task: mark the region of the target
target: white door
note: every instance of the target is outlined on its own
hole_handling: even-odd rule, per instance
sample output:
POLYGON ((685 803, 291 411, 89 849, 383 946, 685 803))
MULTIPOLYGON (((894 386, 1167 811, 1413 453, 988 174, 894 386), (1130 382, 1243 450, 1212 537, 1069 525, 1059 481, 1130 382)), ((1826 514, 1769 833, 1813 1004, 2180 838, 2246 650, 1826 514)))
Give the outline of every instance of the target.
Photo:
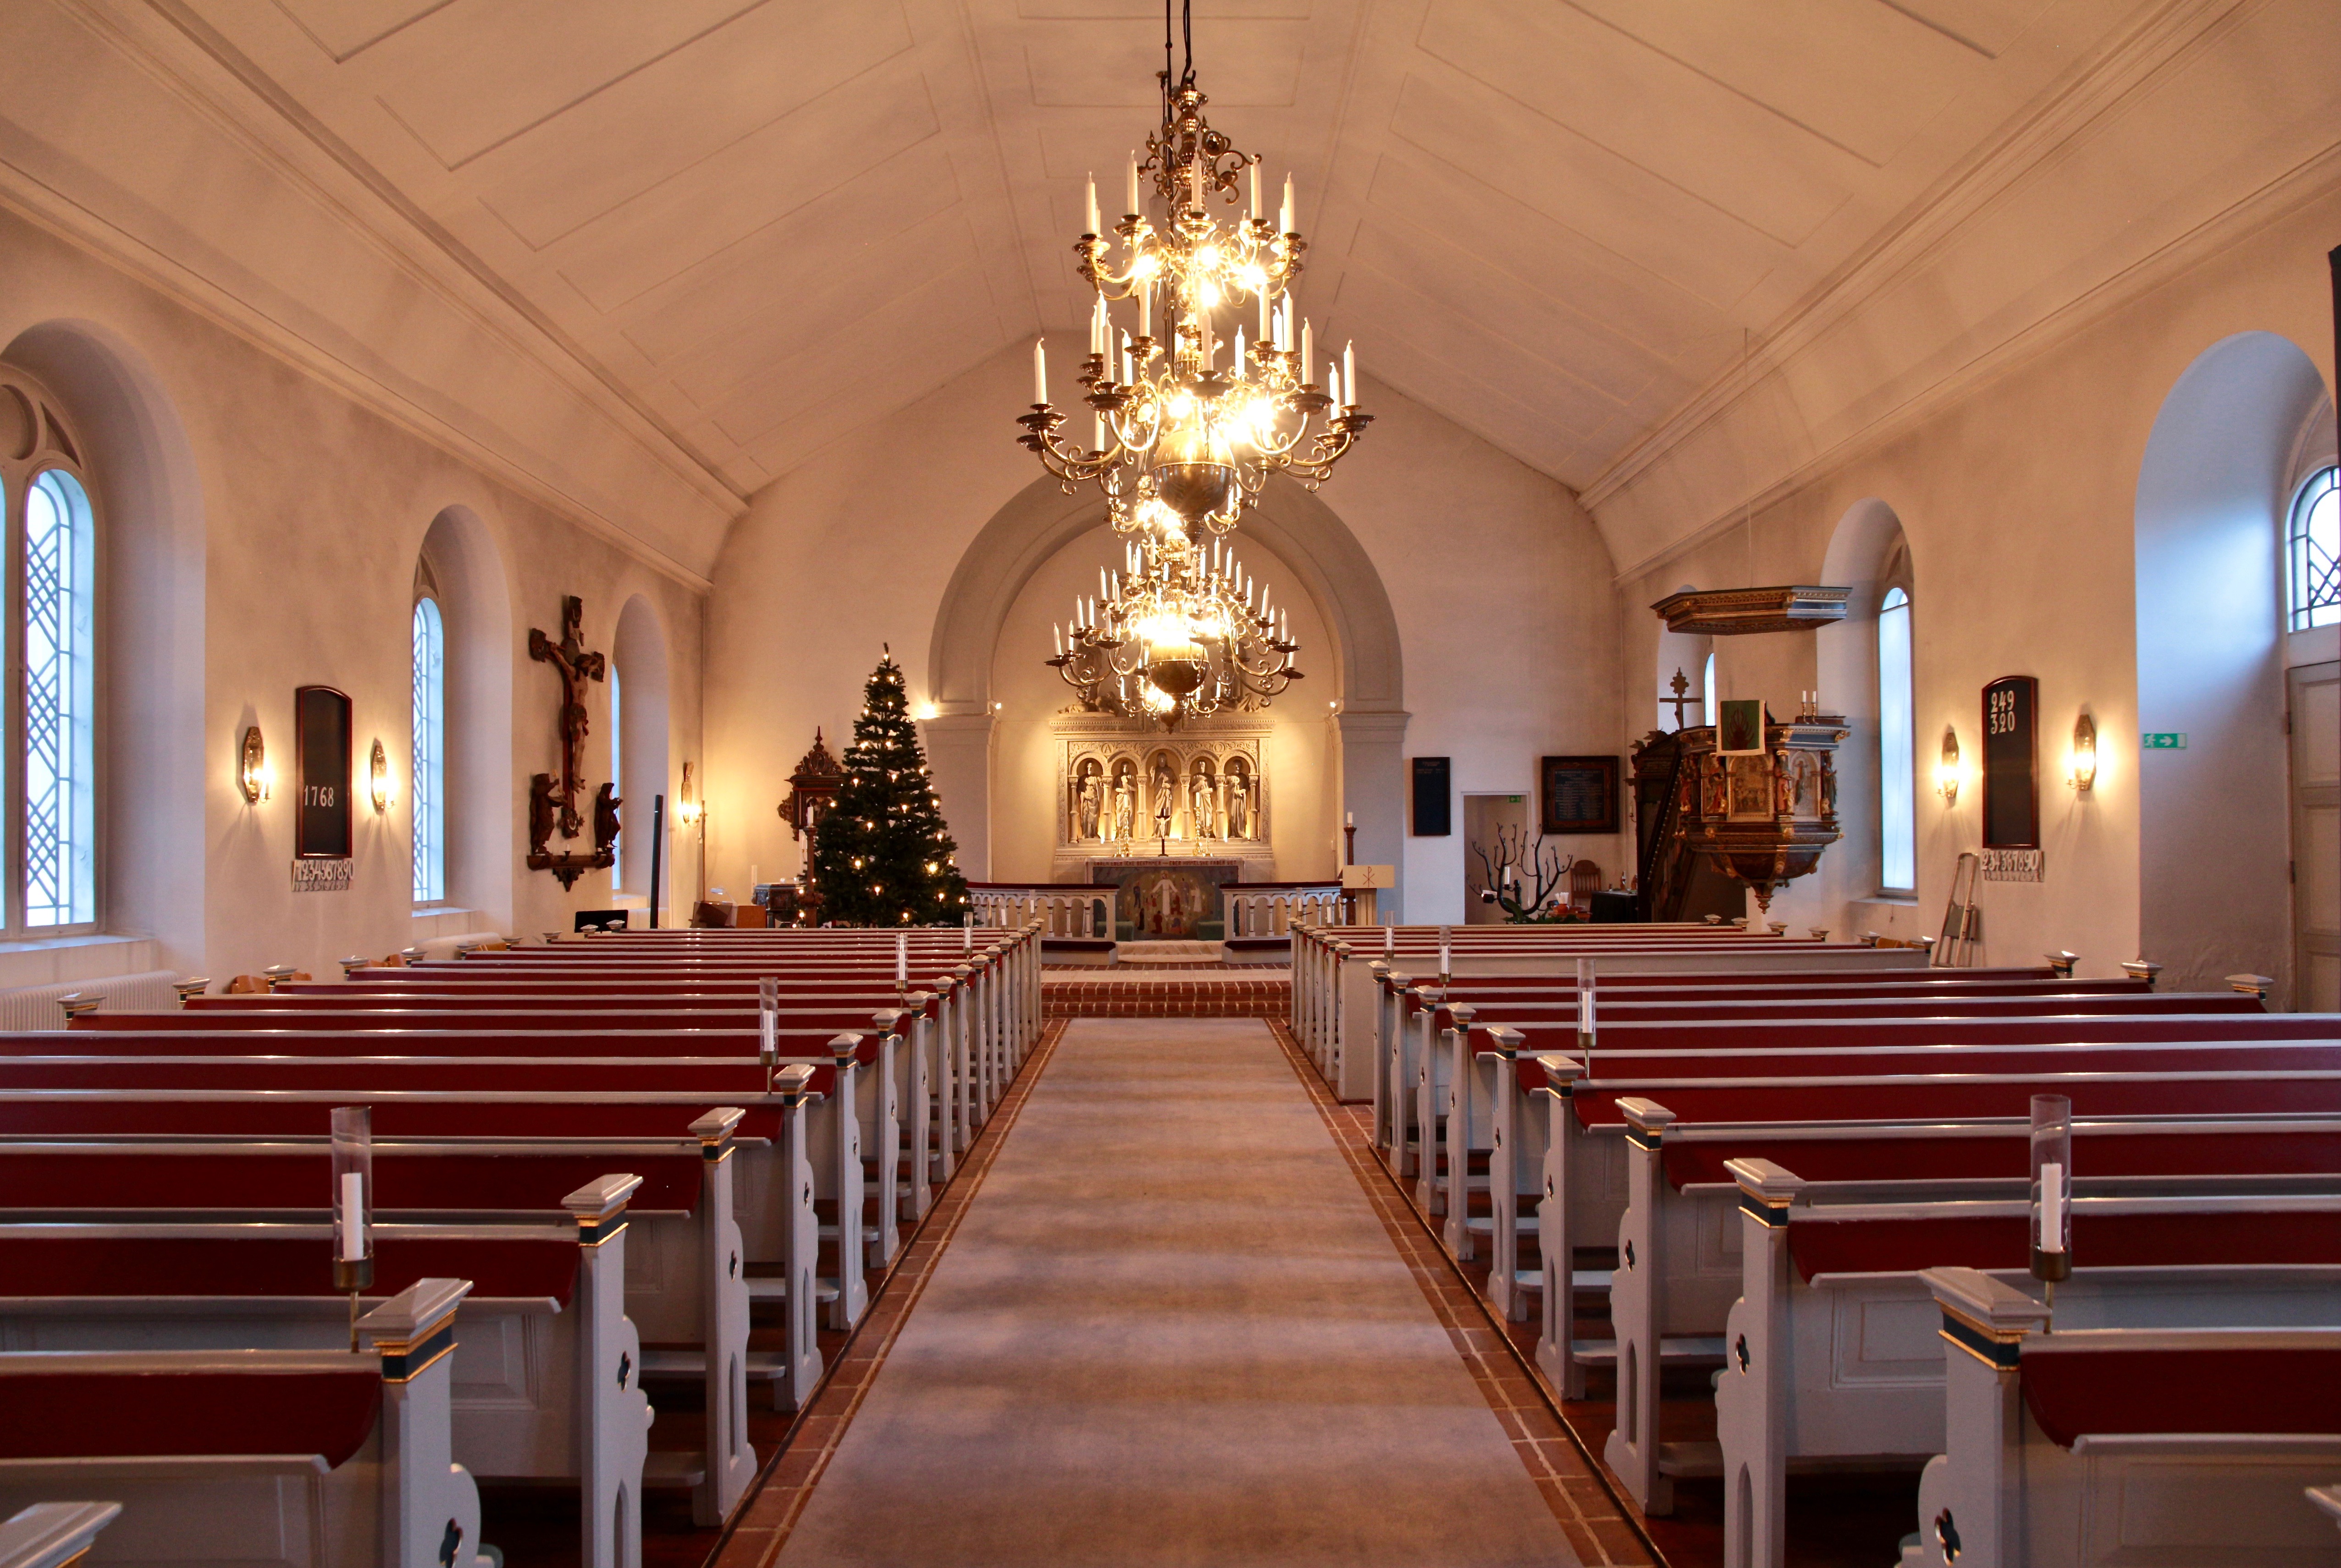
POLYGON ((2293 1006, 2296 1011, 2341 1012, 2341 661, 2291 668, 2287 682, 2292 781, 2294 917, 2296 960, 2293 1006))

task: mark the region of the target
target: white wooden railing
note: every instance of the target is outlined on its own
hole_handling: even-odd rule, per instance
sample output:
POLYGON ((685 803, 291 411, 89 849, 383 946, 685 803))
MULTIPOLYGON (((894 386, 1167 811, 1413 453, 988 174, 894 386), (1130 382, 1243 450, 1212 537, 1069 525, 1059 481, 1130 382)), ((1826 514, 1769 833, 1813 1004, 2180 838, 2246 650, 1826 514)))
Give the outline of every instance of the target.
MULTIPOLYGON (((1113 940, 1115 888, 1075 884, 987 884, 971 886, 971 898, 979 924, 1007 928, 1038 921, 1046 936, 1113 940)), ((1296 924, 1340 923, 1342 898, 1338 884, 1259 884, 1232 885, 1222 889, 1223 932, 1226 936, 1282 936, 1296 924)))

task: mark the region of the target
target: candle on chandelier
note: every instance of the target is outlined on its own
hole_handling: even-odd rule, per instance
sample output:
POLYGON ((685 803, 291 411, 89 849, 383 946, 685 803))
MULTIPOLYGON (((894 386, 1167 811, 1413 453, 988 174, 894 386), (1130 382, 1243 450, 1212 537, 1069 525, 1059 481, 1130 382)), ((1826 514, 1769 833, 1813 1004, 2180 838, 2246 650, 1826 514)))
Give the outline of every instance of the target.
POLYGON ((1125 332, 1121 335, 1121 382, 1126 386, 1133 382, 1130 335, 1125 332))
POLYGON ((1086 204, 1087 235, 1095 235, 1102 234, 1094 175, 1092 172, 1087 178, 1086 204))
POLYGON ((1301 332, 1301 369, 1300 381, 1305 386, 1313 379, 1313 339, 1311 327, 1308 318, 1303 318, 1301 332))
POLYGON ((1141 337, 1151 337, 1152 290, 1151 284, 1141 283, 1138 290, 1141 318, 1141 337))
POLYGON ((1103 453, 1107 448, 1106 427, 1103 414, 1093 415, 1093 452, 1103 453))
POLYGON ((1034 400, 1035 405, 1046 405, 1049 402, 1046 386, 1045 349, 1045 337, 1036 339, 1033 354, 1034 400))
POLYGON ((1065 654, 1062 627, 1056 623, 1052 623, 1052 634, 1057 655, 1061 656, 1065 654))
POLYGON ((1259 161, 1255 158, 1250 165, 1250 217, 1257 223, 1260 215, 1261 206, 1260 186, 1259 161))
POLYGON ((1348 390, 1350 404, 1356 404, 1359 400, 1359 396, 1355 373, 1353 343, 1345 342, 1342 365, 1342 384, 1348 390))
POLYGON ((1238 380, 1245 377, 1245 340, 1243 329, 1240 325, 1236 330, 1231 364, 1231 372, 1238 380))
POLYGON ((1200 211, 1204 204, 1202 159, 1200 155, 1190 162, 1190 205, 1200 211))
POLYGON ((1329 365, 1327 392, 1332 404, 1337 408, 1342 406, 1341 384, 1340 371, 1338 366, 1329 365))
POLYGON ((1127 206, 1128 216, 1136 217, 1141 212, 1139 163, 1133 152, 1128 159, 1127 206))
POLYGON ((1284 182, 1282 202, 1280 219, 1280 233, 1289 235, 1295 231, 1295 208, 1293 177, 1289 173, 1284 182))

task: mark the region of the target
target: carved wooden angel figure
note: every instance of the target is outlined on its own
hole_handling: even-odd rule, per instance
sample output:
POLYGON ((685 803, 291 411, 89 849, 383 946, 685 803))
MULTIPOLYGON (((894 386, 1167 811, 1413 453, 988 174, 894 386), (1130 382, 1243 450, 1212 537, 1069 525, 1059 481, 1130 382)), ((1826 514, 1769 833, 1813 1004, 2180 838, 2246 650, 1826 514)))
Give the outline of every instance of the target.
POLYGON ((598 788, 593 807, 593 829, 596 855, 613 853, 621 828, 618 809, 623 804, 622 798, 614 795, 614 782, 606 782, 598 788))

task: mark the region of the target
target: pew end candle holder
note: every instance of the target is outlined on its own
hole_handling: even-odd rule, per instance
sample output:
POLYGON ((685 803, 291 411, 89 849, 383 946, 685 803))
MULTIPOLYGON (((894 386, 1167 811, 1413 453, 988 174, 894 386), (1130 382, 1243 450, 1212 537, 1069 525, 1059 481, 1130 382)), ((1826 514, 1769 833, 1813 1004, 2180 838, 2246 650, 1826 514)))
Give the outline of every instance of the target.
POLYGON ((2030 1097, 2031 1235, 2029 1273, 2043 1283, 2053 1326, 2055 1283, 2071 1276, 2072 1155, 2073 1122, 2070 1098, 2065 1095, 2041 1094, 2030 1097))
POLYGON ((351 1348, 354 1353, 360 1348, 358 1324, 362 1293, 374 1283, 374 1251, 371 1212, 374 1197, 370 1106, 335 1107, 331 1114, 331 1156, 334 1289, 349 1295, 351 1348))

